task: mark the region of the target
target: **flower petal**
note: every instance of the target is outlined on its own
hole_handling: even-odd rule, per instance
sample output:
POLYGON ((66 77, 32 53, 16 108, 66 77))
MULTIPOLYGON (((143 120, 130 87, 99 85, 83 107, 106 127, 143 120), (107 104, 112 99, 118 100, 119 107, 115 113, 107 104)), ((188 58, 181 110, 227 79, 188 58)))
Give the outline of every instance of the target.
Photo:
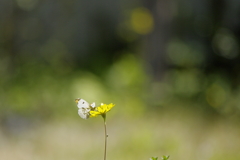
POLYGON ((96 110, 94 111, 90 111, 90 117, 95 117, 99 115, 102 115, 106 113, 111 110, 111 108, 115 106, 116 105, 112 103, 107 105, 107 104, 100 103, 102 104, 94 109, 96 110))

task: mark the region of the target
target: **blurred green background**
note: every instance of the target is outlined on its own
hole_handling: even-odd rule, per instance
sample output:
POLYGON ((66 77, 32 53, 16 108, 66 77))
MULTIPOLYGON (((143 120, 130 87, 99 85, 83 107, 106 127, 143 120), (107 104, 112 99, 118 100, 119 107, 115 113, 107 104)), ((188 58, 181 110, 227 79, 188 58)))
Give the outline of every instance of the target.
POLYGON ((240 160, 240 131, 239 127, 240 103, 240 52, 239 48, 240 38, 240 1, 234 0, 211 0, 207 1, 175 0, 141 0, 128 1, 92 0, 88 1, 80 0, 0 0, 0 159, 7 160, 55 160, 76 160, 83 159, 94 160, 103 159, 104 134, 102 117, 92 118, 86 121, 78 116, 74 98, 83 98, 89 102, 104 103, 115 103, 116 105, 107 115, 109 137, 108 148, 108 159, 117 160, 130 160, 137 159, 146 160, 154 156, 170 155, 170 159, 187 160, 240 160))

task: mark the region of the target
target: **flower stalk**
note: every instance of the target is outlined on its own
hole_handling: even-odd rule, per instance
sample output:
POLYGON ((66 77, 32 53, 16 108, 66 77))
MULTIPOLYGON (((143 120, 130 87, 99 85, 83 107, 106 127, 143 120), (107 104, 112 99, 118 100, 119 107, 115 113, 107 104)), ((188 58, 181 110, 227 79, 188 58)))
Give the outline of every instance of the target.
POLYGON ((102 115, 104 122, 105 138, 105 142, 104 153, 104 160, 106 160, 106 156, 107 144, 107 140, 108 136, 107 131, 106 118, 106 114, 102 114, 102 115))

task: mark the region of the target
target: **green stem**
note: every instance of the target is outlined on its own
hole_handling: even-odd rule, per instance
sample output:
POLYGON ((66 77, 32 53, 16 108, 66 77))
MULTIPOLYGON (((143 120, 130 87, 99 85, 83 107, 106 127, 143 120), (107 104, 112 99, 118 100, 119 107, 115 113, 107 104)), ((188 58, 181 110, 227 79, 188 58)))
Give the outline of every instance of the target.
POLYGON ((108 135, 107 132, 106 119, 106 114, 103 114, 102 116, 104 120, 104 124, 105 134, 105 142, 104 155, 104 160, 106 160, 106 156, 107 144, 107 139, 108 135))

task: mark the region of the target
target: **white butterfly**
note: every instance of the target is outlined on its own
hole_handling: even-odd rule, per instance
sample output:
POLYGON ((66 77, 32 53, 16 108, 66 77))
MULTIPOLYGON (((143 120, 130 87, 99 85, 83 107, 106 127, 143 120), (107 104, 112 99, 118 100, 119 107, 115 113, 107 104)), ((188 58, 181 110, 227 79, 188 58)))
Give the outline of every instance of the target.
POLYGON ((79 107, 78 112, 79 116, 84 119, 88 119, 90 115, 90 111, 93 110, 94 110, 95 106, 95 103, 90 104, 86 101, 82 99, 78 98, 76 99, 75 100, 75 101, 77 104, 78 109, 79 107))

